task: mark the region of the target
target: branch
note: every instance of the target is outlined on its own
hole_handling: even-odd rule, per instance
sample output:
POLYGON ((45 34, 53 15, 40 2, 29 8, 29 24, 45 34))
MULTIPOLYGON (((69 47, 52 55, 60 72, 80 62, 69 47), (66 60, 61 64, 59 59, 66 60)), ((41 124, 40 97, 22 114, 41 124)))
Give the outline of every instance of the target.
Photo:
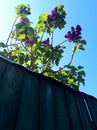
POLYGON ((54 31, 54 26, 53 29, 51 39, 51 43, 52 55, 52 61, 54 57, 53 55, 54 55, 53 43, 54 31))
POLYGON ((17 43, 8 45, 6 46, 11 46, 19 44, 21 44, 21 42, 17 43))
POLYGON ((46 27, 45 26, 42 34, 42 35, 40 39, 40 43, 42 41, 45 31, 46 27))
POLYGON ((49 59, 47 63, 43 66, 44 70, 40 73, 42 74, 46 71, 47 72, 46 70, 48 66, 49 62, 50 64, 51 59, 49 59))
MULTIPOLYGON (((76 47, 75 49, 76 44, 74 47, 74 48, 73 52, 71 56, 70 62, 62 67, 61 70, 62 70, 68 66, 70 66, 72 62, 74 57, 76 47)), ((56 72, 60 71, 58 70, 56 71, 54 72, 56 72)))
POLYGON ((30 53, 32 53, 23 45, 22 41, 21 43, 24 48, 24 49, 30 53))
POLYGON ((66 40, 62 42, 55 46, 55 47, 59 46, 64 43, 68 41, 66 40))
POLYGON ((14 22, 12 26, 11 30, 7 39, 6 44, 8 52, 9 52, 8 43, 11 35, 16 22, 18 18, 19 17, 17 17, 14 22))

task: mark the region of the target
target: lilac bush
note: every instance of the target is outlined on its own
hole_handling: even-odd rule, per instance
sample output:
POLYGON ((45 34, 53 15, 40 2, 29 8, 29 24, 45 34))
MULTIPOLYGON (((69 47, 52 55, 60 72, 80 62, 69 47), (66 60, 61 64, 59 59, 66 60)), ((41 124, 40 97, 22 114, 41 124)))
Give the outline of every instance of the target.
POLYGON ((35 72, 38 73, 48 76, 71 87, 79 91, 79 87, 81 83, 85 86, 85 73, 83 69, 84 67, 80 65, 76 67, 72 63, 74 56, 75 53, 79 50, 85 50, 84 45, 85 47, 86 41, 82 39, 82 28, 79 24, 75 27, 72 26, 70 31, 67 32, 63 37, 63 41, 58 44, 57 43, 55 47, 54 44, 54 36, 55 38, 54 31, 58 28, 60 32, 62 30, 61 29, 65 28, 66 22, 66 13, 63 5, 59 5, 52 10, 49 14, 45 13, 40 15, 37 23, 35 27, 27 16, 31 15, 31 10, 30 5, 21 4, 21 5, 16 6, 15 10, 16 16, 15 20, 12 26, 12 28, 7 39, 6 43, 1 42, 0 44, 0 48, 2 48, 0 53, 1 55, 10 59, 17 63, 29 68, 35 72), (60 61, 63 57, 64 53, 64 49, 67 49, 65 45, 65 42, 72 42, 73 47, 70 62, 62 66, 60 66, 60 61))

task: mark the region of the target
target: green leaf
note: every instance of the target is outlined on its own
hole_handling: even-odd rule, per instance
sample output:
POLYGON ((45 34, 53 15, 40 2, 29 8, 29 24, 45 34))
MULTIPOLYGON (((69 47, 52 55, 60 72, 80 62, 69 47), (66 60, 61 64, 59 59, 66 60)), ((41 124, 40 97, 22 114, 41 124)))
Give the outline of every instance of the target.
POLYGON ((48 29, 47 27, 47 32, 50 36, 52 34, 53 30, 54 29, 50 27, 48 29))
POLYGON ((31 49, 32 53, 33 52, 36 50, 37 44, 34 43, 31 49))
POLYGON ((57 6, 59 11, 62 12, 60 11, 64 11, 64 6, 63 5, 59 5, 57 6))
POLYGON ((85 77, 86 75, 85 76, 85 71, 80 71, 80 74, 85 77))
POLYGON ((78 66, 79 71, 80 70, 84 68, 83 66, 78 66))
POLYGON ((47 20, 47 13, 43 13, 45 14, 41 14, 39 17, 39 21, 43 21, 47 20))
POLYGON ((16 27, 16 29, 19 29, 25 26, 21 23, 19 23, 15 25, 16 27))
POLYGON ((38 30, 38 33, 41 34, 44 32, 44 26, 40 26, 38 30))
POLYGON ((6 48, 5 47, 7 46, 2 42, 0 42, 0 47, 6 48))
POLYGON ((19 34, 18 39, 21 40, 24 38, 25 38, 25 34, 19 34))
POLYGON ((77 52, 79 48, 79 46, 74 46, 72 49, 73 52, 77 52))
POLYGON ((0 51, 0 55, 3 55, 1 56, 7 57, 7 53, 8 54, 6 49, 2 50, 4 51, 0 51))
POLYGON ((34 30, 31 26, 30 28, 29 26, 28 31, 30 34, 34 34, 34 30))
POLYGON ((74 82, 74 79, 72 78, 68 78, 68 83, 70 84, 74 82))
POLYGON ((84 46, 82 45, 80 45, 79 48, 81 50, 85 50, 84 46))
POLYGON ((85 40, 81 40, 80 43, 84 44, 83 45, 87 44, 85 40))

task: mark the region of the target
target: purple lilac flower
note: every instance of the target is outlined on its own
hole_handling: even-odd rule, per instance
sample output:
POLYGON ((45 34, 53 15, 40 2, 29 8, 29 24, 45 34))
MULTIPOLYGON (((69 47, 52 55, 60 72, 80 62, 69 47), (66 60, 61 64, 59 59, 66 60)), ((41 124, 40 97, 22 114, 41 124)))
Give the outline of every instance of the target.
POLYGON ((31 48, 34 43, 34 40, 30 40, 29 38, 23 38, 22 41, 23 42, 27 44, 28 44, 31 48))
POLYGON ((20 21, 20 23, 25 24, 26 24, 26 19, 25 18, 21 18, 20 21))
POLYGON ((76 28, 76 30, 81 31, 82 29, 80 25, 77 25, 76 28))
POLYGON ((48 38, 42 42, 45 44, 49 44, 50 42, 49 38, 48 38))
POLYGON ((23 42, 27 43, 28 40, 30 40, 26 37, 22 39, 22 43, 23 42))
POLYGON ((64 24, 65 21, 62 15, 58 9, 58 7, 54 8, 51 12, 52 13, 48 15, 47 20, 48 23, 50 27, 56 26, 55 27, 55 28, 63 24, 64 24), (59 23, 59 24, 58 25, 58 23, 59 23))
POLYGON ((65 39, 66 37, 68 41, 71 42, 78 42, 76 41, 81 40, 82 36, 81 38, 81 33, 82 29, 80 25, 77 25, 75 29, 72 25, 71 30, 70 32, 69 30, 65 36, 65 39))
POLYGON ((34 43, 34 40, 30 40, 29 39, 28 44, 31 48, 34 43))
POLYGON ((53 11, 52 9, 52 14, 55 15, 56 15, 58 11, 57 6, 56 9, 55 7, 53 11))
POLYGON ((48 15, 48 20, 49 22, 53 22, 56 21, 57 14, 58 14, 57 8, 58 7, 54 8, 55 9, 50 12, 52 13, 48 15))

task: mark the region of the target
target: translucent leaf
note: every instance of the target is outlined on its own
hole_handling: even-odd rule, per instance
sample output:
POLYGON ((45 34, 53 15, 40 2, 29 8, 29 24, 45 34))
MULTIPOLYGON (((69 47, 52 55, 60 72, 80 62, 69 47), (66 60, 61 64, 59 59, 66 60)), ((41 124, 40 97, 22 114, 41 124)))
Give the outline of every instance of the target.
POLYGON ((74 79, 68 78, 68 83, 70 84, 74 82, 74 79))
POLYGON ((25 34, 19 34, 18 39, 21 40, 24 38, 25 38, 25 34))
POLYGON ((39 21, 43 21, 47 20, 47 13, 43 13, 45 14, 41 14, 39 17, 39 21))
POLYGON ((40 26, 38 30, 38 33, 41 34, 44 32, 44 27, 42 26, 40 26))
POLYGON ((74 46, 72 49, 73 52, 77 52, 79 48, 79 46, 74 46))

